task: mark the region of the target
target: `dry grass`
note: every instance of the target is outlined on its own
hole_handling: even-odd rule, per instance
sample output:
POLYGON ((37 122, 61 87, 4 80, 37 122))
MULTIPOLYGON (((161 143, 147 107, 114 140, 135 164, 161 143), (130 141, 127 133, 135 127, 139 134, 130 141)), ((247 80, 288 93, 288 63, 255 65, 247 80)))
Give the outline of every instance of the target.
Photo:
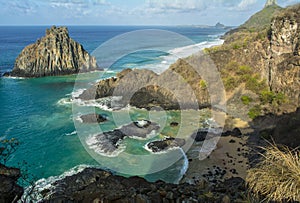
POLYGON ((268 201, 284 202, 285 201, 300 201, 300 152, 296 150, 291 151, 287 148, 280 150, 276 145, 272 145, 269 147, 264 149, 267 151, 263 155, 263 159, 256 167, 249 170, 246 180, 250 190, 257 196, 261 195, 267 198, 268 201))

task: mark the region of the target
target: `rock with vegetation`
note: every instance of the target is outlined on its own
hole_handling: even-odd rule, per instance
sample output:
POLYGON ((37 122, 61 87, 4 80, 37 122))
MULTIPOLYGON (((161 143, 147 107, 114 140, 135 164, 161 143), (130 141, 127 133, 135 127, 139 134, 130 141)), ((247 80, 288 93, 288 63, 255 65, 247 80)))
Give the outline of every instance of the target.
POLYGON ((4 74, 7 76, 28 77, 36 77, 53 76, 62 75, 73 74, 77 73, 81 71, 89 71, 98 69, 97 63, 95 58, 89 55, 89 53, 84 49, 82 45, 70 38, 68 30, 66 27, 56 27, 54 26, 46 30, 46 35, 32 44, 25 47, 17 58, 12 72, 4 74))
MULTIPOLYGON (((205 72, 200 75, 191 65, 195 61, 208 61, 204 58, 209 56, 220 72, 227 96, 227 110, 230 115, 248 121, 258 116, 270 113, 281 114, 295 111, 300 103, 299 97, 300 93, 299 72, 300 59, 299 52, 299 35, 300 23, 299 4, 285 9, 280 8, 274 1, 270 1, 262 11, 256 14, 234 32, 229 32, 225 37, 225 41, 223 45, 203 50, 206 55, 194 55, 184 59, 180 59, 159 76, 148 70, 125 70, 116 77, 101 81, 92 88, 84 92, 80 97, 85 98, 99 98, 113 95, 118 96, 123 96, 124 105, 130 104, 137 107, 150 109, 157 106, 167 109, 179 109, 190 108, 195 104, 199 107, 210 107, 213 98, 221 95, 210 95, 208 90, 215 82, 208 83, 204 78, 211 73, 205 72), (174 81, 184 81, 192 90, 193 94, 187 93, 187 89, 174 81), (174 73, 178 74, 180 78, 173 77, 174 73)), ((209 81, 215 81, 215 77, 209 81)))
POLYGON ((21 175, 21 173, 19 169, 14 168, 10 168, 0 164, 0 202, 15 202, 20 199, 23 193, 23 188, 17 184, 17 181, 21 175))
POLYGON ((93 87, 83 92, 79 97, 86 100, 95 99, 112 96, 122 97, 122 100, 118 102, 118 106, 120 103, 124 106, 129 104, 136 107, 150 109, 158 106, 167 110, 183 108, 183 109, 192 108, 198 108, 198 105, 205 107, 209 105, 208 92, 204 82, 201 87, 199 81, 196 85, 193 81, 201 80, 198 73, 187 65, 188 63, 184 60, 179 60, 176 64, 172 65, 169 69, 160 75, 155 74, 153 71, 147 70, 134 70, 126 69, 119 73, 116 78, 110 78, 99 82, 93 87), (199 91, 189 91, 190 86, 199 91), (182 77, 187 80, 182 81, 182 77))
MULTIPOLYGON (((300 3, 285 9, 276 10, 270 24, 266 22, 264 28, 257 27, 253 24, 258 30, 242 29, 243 25, 237 30, 226 35, 225 42, 222 46, 215 47, 204 50, 210 56, 220 71, 221 75, 227 94, 228 99, 227 104, 227 110, 232 116, 241 118, 245 120, 248 118, 253 119, 261 115, 265 115, 269 113, 278 114, 294 112, 299 105, 300 85, 299 80, 300 68, 299 46, 300 40, 299 29, 300 25, 299 21, 300 17, 300 3)), ((275 6, 273 4, 264 8, 263 12, 275 6)))

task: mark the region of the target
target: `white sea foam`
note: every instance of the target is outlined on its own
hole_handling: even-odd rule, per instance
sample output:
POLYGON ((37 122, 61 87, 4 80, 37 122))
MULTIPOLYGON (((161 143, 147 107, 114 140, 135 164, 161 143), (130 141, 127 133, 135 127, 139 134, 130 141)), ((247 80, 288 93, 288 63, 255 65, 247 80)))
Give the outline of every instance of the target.
POLYGON ((77 98, 87 89, 78 89, 76 90, 71 93, 72 97, 73 98, 77 98))
POLYGON ((128 135, 129 138, 139 140, 148 140, 153 138, 157 136, 157 132, 154 130, 152 130, 149 134, 145 135, 147 136, 143 138, 144 137, 132 136, 133 135, 128 135))
POLYGON ((22 77, 10 76, 5 78, 14 79, 19 79, 17 80, 23 79, 21 80, 26 79, 28 78, 22 77))
POLYGON ((183 155, 184 161, 183 167, 181 168, 179 180, 178 178, 177 183, 179 183, 179 182, 183 177, 186 173, 188 169, 189 165, 189 162, 186 154, 182 148, 180 148, 180 152, 181 151, 183 155))
POLYGON ((91 135, 86 139, 86 143, 90 149, 91 149, 98 154, 108 157, 116 157, 126 149, 126 146, 123 144, 121 139, 118 143, 117 142, 118 148, 113 151, 108 152, 104 147, 105 146, 109 147, 110 144, 112 148, 113 147, 112 143, 110 143, 108 142, 110 141, 105 138, 101 139, 101 137, 99 140, 99 134, 94 134, 96 135, 91 135))
POLYGON ((217 40, 211 41, 207 41, 187 46, 181 47, 176 48, 169 51, 168 50, 169 55, 159 57, 160 59, 160 63, 148 64, 143 66, 139 68, 152 70, 158 74, 160 74, 166 70, 174 63, 175 63, 178 58, 185 58, 206 48, 223 44, 224 40, 218 39, 217 40))
POLYGON ((65 133, 65 136, 70 136, 78 134, 77 133, 76 129, 75 131, 74 131, 70 133, 65 133))
POLYGON ((19 203, 24 202, 42 202, 43 199, 47 199, 52 196, 53 190, 56 188, 53 185, 54 182, 64 179, 66 177, 71 176, 77 174, 81 172, 85 169, 90 167, 97 168, 101 168, 96 166, 83 165, 79 165, 65 172, 61 175, 57 176, 52 176, 48 178, 43 178, 35 182, 34 185, 26 188, 23 195, 19 201, 18 200, 19 203), (46 189, 49 191, 47 195, 48 196, 42 196, 41 192, 46 189), (32 188, 33 186, 33 191, 32 192, 32 188))
POLYGON ((60 99, 57 103, 57 105, 63 106, 70 105, 72 104, 72 100, 69 96, 68 98, 64 98, 60 99))

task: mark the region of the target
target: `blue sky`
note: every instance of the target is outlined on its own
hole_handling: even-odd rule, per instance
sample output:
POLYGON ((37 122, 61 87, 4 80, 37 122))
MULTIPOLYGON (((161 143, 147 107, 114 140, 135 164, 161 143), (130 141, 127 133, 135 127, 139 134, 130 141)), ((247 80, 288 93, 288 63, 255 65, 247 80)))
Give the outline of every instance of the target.
MULTIPOLYGON (((239 25, 249 18, 252 14, 263 8, 266 0, 0 0, 0 25, 93 25, 212 25, 220 22, 229 25, 239 25)), ((283 7, 300 2, 300 0, 278 0, 278 4, 283 7)))

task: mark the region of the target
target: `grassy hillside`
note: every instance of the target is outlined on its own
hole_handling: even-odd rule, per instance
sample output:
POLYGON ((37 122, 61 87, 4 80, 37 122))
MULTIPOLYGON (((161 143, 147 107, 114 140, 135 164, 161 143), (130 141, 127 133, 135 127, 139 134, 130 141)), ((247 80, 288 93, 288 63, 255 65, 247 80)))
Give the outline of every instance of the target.
POLYGON ((240 26, 240 28, 248 29, 249 30, 258 31, 266 28, 270 26, 271 22, 271 21, 274 16, 278 11, 282 10, 282 8, 277 5, 273 5, 265 7, 263 10, 262 10, 250 17, 250 19, 246 21, 243 25, 240 26))

